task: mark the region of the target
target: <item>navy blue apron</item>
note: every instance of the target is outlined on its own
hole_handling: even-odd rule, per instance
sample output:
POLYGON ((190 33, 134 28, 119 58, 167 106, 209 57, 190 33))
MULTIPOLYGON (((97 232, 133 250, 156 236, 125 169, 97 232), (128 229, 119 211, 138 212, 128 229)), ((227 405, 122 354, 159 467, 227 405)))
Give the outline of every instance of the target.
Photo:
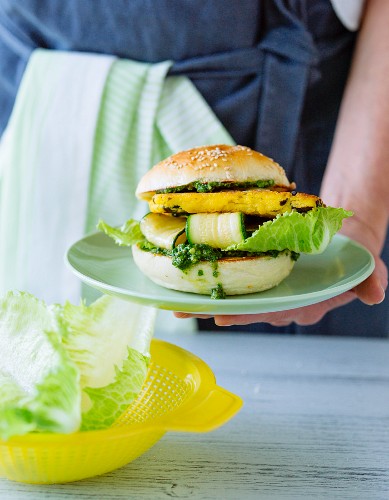
MULTIPOLYGON (((120 57, 149 62, 157 62, 169 59, 174 61, 170 74, 189 76, 238 144, 248 145, 275 159, 284 167, 290 179, 295 181, 300 191, 318 193, 330 148, 339 107, 353 51, 355 35, 344 28, 327 0, 199 0, 68 0, 0 0, 0 133, 7 122, 22 74, 31 51, 38 47, 114 54, 120 57)), ((389 310, 387 301, 373 309, 356 302, 329 313, 319 324, 311 326, 272 327, 267 325, 225 328, 229 330, 371 336, 389 336, 389 310)), ((213 321, 199 321, 200 330, 214 328, 213 321)), ((388 243, 384 251, 384 258, 389 262, 388 243)))

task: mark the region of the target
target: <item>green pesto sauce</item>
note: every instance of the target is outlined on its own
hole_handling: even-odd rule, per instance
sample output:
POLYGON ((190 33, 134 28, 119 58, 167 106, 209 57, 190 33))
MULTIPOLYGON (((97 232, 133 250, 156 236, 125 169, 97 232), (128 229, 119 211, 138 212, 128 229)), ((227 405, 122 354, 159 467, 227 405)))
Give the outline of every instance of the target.
POLYGON ((207 261, 213 263, 213 272, 217 271, 217 261, 223 257, 222 251, 211 247, 205 244, 191 244, 187 243, 185 244, 181 244, 171 250, 172 264, 183 271, 190 269, 194 265, 202 261, 207 261))
MULTIPOLYGON (((139 245, 142 250, 167 256, 172 257, 172 264, 184 272, 186 271, 201 261, 207 261, 213 263, 213 276, 218 277, 217 265, 217 261, 224 258, 233 257, 249 257, 255 255, 269 255, 276 258, 281 251, 274 250, 266 252, 261 252, 257 253, 242 251, 224 251, 217 249, 205 244, 197 244, 183 243, 171 250, 156 247, 147 241, 144 241, 139 245)), ((299 254, 294 252, 290 252, 293 260, 298 260, 299 254)), ((198 276, 202 275, 199 270, 198 276)))
POLYGON ((226 297, 226 293, 225 293, 221 283, 218 283, 216 287, 211 289, 211 299, 225 299, 226 297))
POLYGON ((224 190, 255 188, 265 188, 270 187, 274 185, 274 180, 257 180, 259 181, 241 182, 213 182, 203 183, 199 181, 195 181, 191 183, 185 185, 167 188, 155 191, 157 194, 161 194, 185 192, 190 192, 195 191, 201 193, 206 193, 219 191, 224 190))

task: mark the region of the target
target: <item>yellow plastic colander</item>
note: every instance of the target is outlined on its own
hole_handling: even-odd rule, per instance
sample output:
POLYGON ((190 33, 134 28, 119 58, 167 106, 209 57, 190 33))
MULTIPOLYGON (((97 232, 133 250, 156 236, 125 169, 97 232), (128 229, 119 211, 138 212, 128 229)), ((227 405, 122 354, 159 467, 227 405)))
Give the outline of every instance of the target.
POLYGON ((31 483, 60 483, 74 481, 102 474, 120 467, 135 459, 149 449, 168 431, 206 432, 214 429, 226 422, 238 411, 243 401, 237 396, 216 385, 215 378, 210 368, 200 359, 186 350, 160 340, 153 340, 151 347, 151 361, 146 381, 140 394, 127 410, 111 428, 102 431, 80 432, 68 435, 58 434, 31 434, 0 442, 0 475, 16 481, 31 483))

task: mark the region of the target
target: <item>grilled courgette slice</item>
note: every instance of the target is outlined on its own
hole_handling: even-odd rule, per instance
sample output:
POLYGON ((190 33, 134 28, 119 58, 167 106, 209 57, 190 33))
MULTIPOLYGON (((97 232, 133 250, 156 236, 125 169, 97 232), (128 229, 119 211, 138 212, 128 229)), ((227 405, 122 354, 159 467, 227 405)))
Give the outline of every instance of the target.
POLYGON ((152 213, 150 212, 143 217, 140 222, 140 229, 142 233, 148 241, 157 247, 170 250, 179 244, 186 242, 186 232, 185 234, 186 221, 186 217, 175 217, 168 215, 152 213))
POLYGON ((240 243, 246 238, 246 232, 244 224, 244 214, 239 212, 232 213, 210 213, 206 214, 202 213, 188 216, 186 223, 186 232, 189 243, 196 244, 206 244, 214 248, 224 249, 232 245, 240 243))

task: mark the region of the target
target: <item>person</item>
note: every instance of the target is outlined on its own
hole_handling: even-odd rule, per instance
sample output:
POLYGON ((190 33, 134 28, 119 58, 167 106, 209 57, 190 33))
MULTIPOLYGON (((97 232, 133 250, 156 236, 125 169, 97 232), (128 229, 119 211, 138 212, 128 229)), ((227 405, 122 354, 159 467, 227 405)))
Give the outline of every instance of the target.
POLYGON ((389 309, 384 299, 387 283, 388 241, 386 236, 389 210, 389 188, 386 180, 389 173, 389 86, 388 31, 389 3, 383 0, 366 0, 359 33, 349 30, 341 21, 330 0, 243 0, 238 3, 232 0, 168 0, 150 1, 118 0, 114 3, 103 0, 0 0, 0 132, 6 126, 23 72, 32 51, 39 47, 109 54, 124 58, 153 63, 168 60, 174 61, 169 74, 189 77, 237 143, 246 145, 272 157, 284 167, 289 178, 296 182, 299 191, 319 193, 327 205, 340 206, 354 211, 354 217, 344 223, 343 233, 366 246, 374 255, 376 268, 372 276, 353 290, 320 304, 284 312, 258 315, 226 316, 199 320, 200 330, 211 328, 270 332, 389 336, 389 309))
MULTIPOLYGON (((265 313, 253 315, 215 316, 215 323, 220 326, 245 325, 257 322, 265 322, 275 326, 290 326, 292 322, 302 326, 315 325, 330 311, 334 311, 318 326, 313 326, 316 332, 341 334, 348 330, 351 334, 389 336, 389 321, 387 300, 384 302, 388 279, 388 244, 385 240, 387 231, 389 207, 389 191, 386 179, 389 171, 389 88, 385 83, 389 75, 389 36, 387 32, 387 22, 389 18, 389 2, 370 1, 366 4, 343 99, 320 192, 321 197, 329 205, 346 207, 354 211, 354 216, 345 222, 341 232, 366 246, 374 256, 376 268, 370 277, 352 290, 334 298, 312 306, 274 313, 265 313), (381 303, 380 308, 369 311, 359 303, 352 303, 357 299, 368 306, 381 303), (347 304, 351 306, 335 312, 335 309, 347 304), (377 318, 382 313, 384 320, 379 325, 377 318), (355 331, 351 324, 357 324, 355 331)), ((188 317, 189 315, 177 313, 176 317, 188 317)), ((308 332, 307 328, 300 328, 301 332, 308 332)), ((318 107, 317 112, 319 116, 322 110, 318 107)))

